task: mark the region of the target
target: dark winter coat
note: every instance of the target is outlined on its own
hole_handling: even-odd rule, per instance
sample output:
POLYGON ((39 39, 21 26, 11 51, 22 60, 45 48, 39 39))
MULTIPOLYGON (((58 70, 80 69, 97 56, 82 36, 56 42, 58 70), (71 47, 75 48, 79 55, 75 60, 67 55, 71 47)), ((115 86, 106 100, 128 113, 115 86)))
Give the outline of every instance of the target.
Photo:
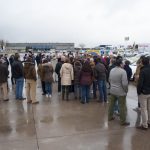
POLYGON ((137 91, 138 95, 142 94, 146 94, 144 95, 150 94, 150 77, 149 79, 150 75, 150 65, 146 65, 148 66, 143 66, 141 69, 140 73, 137 87, 137 91))
POLYGON ((45 64, 43 64, 42 74, 43 80, 43 81, 51 83, 54 81, 53 78, 53 68, 51 64, 47 63, 45 64))
POLYGON ((128 81, 129 81, 132 75, 132 69, 128 66, 130 65, 124 65, 124 68, 127 74, 128 81))
POLYGON ((63 63, 61 62, 59 62, 56 64, 55 71, 57 74, 60 79, 60 71, 63 63))
POLYGON ((80 84, 80 75, 82 67, 82 64, 78 61, 77 60, 74 64, 74 84, 80 84))
POLYGON ((8 79, 9 72, 6 65, 2 64, 0 64, 0 84, 3 83, 7 82, 7 77, 8 79))
POLYGON ((12 65, 12 74, 13 78, 18 79, 23 77, 23 66, 21 61, 17 60, 15 60, 12 65))
POLYGON ((91 85, 93 81, 93 71, 90 65, 89 63, 88 65, 88 61, 87 63, 83 64, 83 67, 81 71, 80 78, 80 83, 81 87, 83 85, 91 85))
POLYGON ((27 79, 35 80, 36 81, 37 80, 36 76, 36 72, 34 63, 30 62, 26 62, 25 61, 23 70, 24 72, 24 78, 27 79))
POLYGON ((95 66, 94 71, 94 75, 97 80, 106 80, 106 73, 107 71, 105 67, 102 63, 97 63, 95 66))

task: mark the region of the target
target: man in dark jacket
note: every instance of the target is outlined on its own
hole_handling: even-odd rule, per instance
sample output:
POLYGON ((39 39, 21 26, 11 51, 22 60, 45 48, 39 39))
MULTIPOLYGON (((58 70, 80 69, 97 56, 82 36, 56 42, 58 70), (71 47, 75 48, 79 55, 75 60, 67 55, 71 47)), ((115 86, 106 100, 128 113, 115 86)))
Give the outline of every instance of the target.
POLYGON ((42 56, 40 52, 39 55, 38 53, 35 59, 37 64, 37 67, 41 62, 42 60, 42 56))
POLYGON ((58 93, 61 93, 61 81, 60 72, 62 65, 63 64, 65 60, 65 56, 61 56, 61 58, 58 58, 58 63, 56 64, 55 71, 58 76, 58 93))
POLYGON ((96 63, 94 70, 94 75, 97 80, 98 84, 99 94, 99 102, 107 102, 107 98, 106 83, 106 73, 107 71, 105 67, 101 62, 101 59, 99 58, 98 57, 95 61, 95 65, 96 63))
POLYGON ((24 100, 25 98, 24 99, 22 95, 24 83, 23 71, 23 67, 22 63, 19 59, 20 57, 18 53, 16 53, 14 57, 14 61, 12 65, 12 76, 15 78, 16 82, 16 100, 24 100))
POLYGON ((3 96, 3 100, 6 101, 10 100, 8 98, 7 80, 8 76, 9 73, 6 65, 3 64, 3 60, 0 60, 0 90, 3 92, 1 92, 3 96))
POLYGON ((9 56, 7 55, 6 53, 4 57, 5 63, 7 65, 7 69, 9 66, 9 62, 7 57, 9 56))
POLYGON ((139 128, 145 130, 147 130, 150 125, 150 81, 149 76, 150 78, 150 66, 149 61, 150 61, 149 57, 145 57, 145 59, 144 57, 142 61, 143 67, 141 69, 138 82, 137 88, 137 92, 139 96, 139 100, 141 108, 142 124, 143 125, 137 128, 139 128))
POLYGON ((127 59, 125 62, 124 68, 127 74, 128 82, 130 81, 132 74, 132 70, 129 65, 130 63, 127 59))
POLYGON ((11 55, 9 59, 9 61, 11 69, 11 82, 13 86, 15 82, 14 83, 14 79, 12 75, 12 65, 14 61, 14 55, 11 55))

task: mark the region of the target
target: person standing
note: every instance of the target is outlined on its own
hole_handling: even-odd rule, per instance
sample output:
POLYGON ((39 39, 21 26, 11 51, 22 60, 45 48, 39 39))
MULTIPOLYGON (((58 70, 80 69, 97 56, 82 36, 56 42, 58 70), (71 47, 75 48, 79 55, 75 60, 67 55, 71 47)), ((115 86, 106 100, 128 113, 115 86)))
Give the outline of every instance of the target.
POLYGON ((74 80, 74 76, 73 67, 69 62, 69 59, 67 58, 65 58, 65 62, 62 66, 60 70, 61 83, 62 87, 62 100, 64 100, 66 94, 66 100, 69 100, 69 89, 72 83, 72 80, 74 80))
POLYGON ((24 71, 24 77, 26 81, 26 89, 27 103, 37 104, 38 102, 36 99, 36 81, 37 79, 36 74, 35 65, 32 61, 32 58, 30 57, 29 56, 24 64, 24 69, 23 67, 24 71))
POLYGON ((8 55, 6 53, 4 56, 5 64, 7 65, 7 69, 9 66, 8 55))
POLYGON ((50 62, 49 64, 47 59, 43 61, 45 61, 45 64, 44 62, 42 72, 43 80, 45 83, 46 97, 50 97, 51 99, 52 93, 52 83, 54 82, 53 77, 53 67, 51 63, 50 62))
POLYGON ((115 102, 118 100, 119 107, 120 113, 120 121, 121 125, 125 126, 130 125, 130 123, 126 121, 127 108, 126 103, 126 97, 128 90, 128 81, 126 72, 123 68, 123 64, 122 59, 117 59, 115 65, 116 63, 116 67, 111 70, 110 73, 109 77, 110 87, 110 97, 108 113, 108 120, 110 121, 114 119, 113 115, 114 111, 115 102))
POLYGON ((6 65, 3 64, 3 60, 0 59, 0 89, 3 96, 3 100, 6 101, 10 100, 8 98, 8 91, 7 84, 7 80, 9 73, 9 72, 6 65))
POLYGON ((42 89, 42 95, 46 95, 45 84, 42 74, 43 64, 45 63, 44 60, 45 59, 43 59, 38 66, 38 71, 37 69, 38 75, 40 78, 42 89))
POLYGON ((107 71, 105 67, 102 63, 100 58, 97 58, 95 61, 95 65, 96 63, 94 70, 94 75, 97 80, 98 84, 99 94, 99 102, 107 102, 107 97, 106 82, 106 73, 107 71))
POLYGON ((80 83, 82 91, 82 95, 81 102, 82 104, 89 103, 90 95, 89 96, 90 92, 90 87, 93 81, 93 71, 89 61, 86 60, 83 64, 83 65, 80 76, 80 83))
POLYGON ((11 82, 13 86, 15 83, 14 79, 12 75, 12 65, 14 61, 14 55, 11 55, 9 59, 9 61, 11 69, 11 82))
POLYGON ((62 57, 58 58, 58 61, 55 68, 55 71, 58 77, 58 92, 60 95, 61 91, 61 80, 60 71, 63 64, 65 60, 65 56, 60 56, 62 57))
MULTIPOLYGON (((136 71, 134 76, 134 80, 136 88, 137 88, 138 80, 139 80, 139 76, 141 69, 143 66, 142 61, 145 57, 143 54, 137 62, 137 66, 136 71)), ((139 97, 138 98, 138 107, 134 108, 133 110, 137 112, 140 112, 141 110, 140 106, 139 97)))
POLYGON ((36 57, 35 58, 37 65, 38 67, 41 61, 42 61, 41 54, 42 53, 38 53, 36 57))
POLYGON ((22 95, 23 93, 24 80, 23 73, 23 65, 21 61, 20 60, 20 55, 17 53, 15 53, 13 65, 12 63, 12 76, 15 78, 16 82, 16 100, 24 100, 25 98, 24 99, 22 95))
POLYGON ((130 81, 132 74, 132 70, 130 66, 128 65, 130 65, 130 61, 126 60, 125 63, 124 68, 127 74, 128 82, 130 81))
POLYGON ((82 65, 79 60, 76 60, 74 63, 74 93, 75 99, 79 98, 80 100, 81 96, 81 92, 80 79, 80 75, 82 67, 82 65))
POLYGON ((143 68, 142 66, 139 76, 139 78, 137 86, 137 91, 138 95, 141 108, 142 124, 142 126, 136 127, 143 130, 147 130, 150 125, 150 78, 149 80, 150 74, 150 61, 149 57, 146 57, 142 59, 143 68))

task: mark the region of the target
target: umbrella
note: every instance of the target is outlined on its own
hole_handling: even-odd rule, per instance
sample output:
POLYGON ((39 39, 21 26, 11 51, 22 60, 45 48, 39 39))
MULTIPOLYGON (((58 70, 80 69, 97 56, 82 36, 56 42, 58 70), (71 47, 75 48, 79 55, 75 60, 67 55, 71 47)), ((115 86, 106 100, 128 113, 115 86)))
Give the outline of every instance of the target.
POLYGON ((88 54, 94 55, 92 56, 97 56, 99 55, 95 52, 91 52, 88 54))

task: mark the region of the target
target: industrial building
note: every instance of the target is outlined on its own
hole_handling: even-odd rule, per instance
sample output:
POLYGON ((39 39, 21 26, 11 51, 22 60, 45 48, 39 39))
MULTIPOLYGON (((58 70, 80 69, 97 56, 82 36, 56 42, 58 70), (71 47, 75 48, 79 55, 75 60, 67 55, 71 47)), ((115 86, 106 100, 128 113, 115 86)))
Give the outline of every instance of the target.
POLYGON ((74 50, 74 43, 7 43, 7 45, 6 49, 9 50, 24 50, 33 49, 34 51, 41 50, 49 50, 53 49, 58 50, 74 50))

